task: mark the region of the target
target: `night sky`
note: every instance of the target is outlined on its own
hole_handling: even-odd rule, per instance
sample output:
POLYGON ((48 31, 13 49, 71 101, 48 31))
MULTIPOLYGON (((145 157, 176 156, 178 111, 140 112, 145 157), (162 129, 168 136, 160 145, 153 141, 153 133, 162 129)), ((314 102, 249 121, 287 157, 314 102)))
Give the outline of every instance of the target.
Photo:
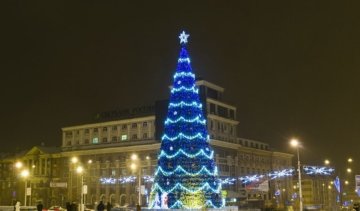
POLYGON ((360 4, 354 1, 310 1, 142 1, 50 1, 26 1, 12 0, 1 2, 1 28, 0 39, 2 55, 0 64, 1 72, 0 90, 2 99, 0 105, 1 127, 1 153, 29 148, 42 142, 47 146, 61 146, 61 127, 93 122, 96 113, 112 110, 153 104, 155 100, 169 98, 169 86, 176 67, 179 49, 178 35, 183 29, 190 33, 189 48, 193 70, 196 75, 225 88, 224 100, 238 107, 239 136, 269 143, 274 149, 294 153, 288 144, 290 137, 297 136, 302 142, 301 159, 310 164, 321 164, 326 157, 334 163, 343 164, 348 156, 352 156, 358 166, 360 162, 360 84, 360 4))

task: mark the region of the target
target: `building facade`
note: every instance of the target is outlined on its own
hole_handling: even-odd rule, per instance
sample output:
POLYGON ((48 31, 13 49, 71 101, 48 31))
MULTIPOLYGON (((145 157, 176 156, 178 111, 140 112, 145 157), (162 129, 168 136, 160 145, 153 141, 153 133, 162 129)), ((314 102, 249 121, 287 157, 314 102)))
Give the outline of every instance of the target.
MULTIPOLYGON (((52 151, 43 147, 35 147, 27 152, 2 159, 0 179, 1 185, 1 204, 8 204, 13 200, 22 198, 23 179, 18 177, 19 173, 13 165, 20 160, 26 168, 32 169, 30 175, 27 179, 33 188, 28 200, 33 205, 40 199, 46 206, 55 205, 63 205, 67 202, 80 201, 81 187, 83 183, 87 186, 85 198, 87 206, 92 206, 101 201, 110 202, 121 206, 138 204, 140 190, 141 205, 146 205, 148 192, 151 187, 151 178, 157 165, 157 156, 160 146, 160 139, 167 110, 168 101, 158 101, 152 106, 120 111, 106 112, 99 114, 99 118, 95 123, 73 126, 62 128, 62 142, 60 147, 52 151), (81 165, 85 170, 81 175, 75 170, 81 165), (138 155, 136 159, 132 159, 134 154, 138 155), (139 182, 138 178, 142 178, 139 182)), ((224 195, 237 201, 260 200, 283 207, 286 200, 279 201, 275 196, 275 190, 280 187, 286 190, 293 190, 291 177, 276 181, 269 182, 270 190, 265 192, 254 190, 250 191, 237 179, 242 176, 256 174, 265 174, 272 171, 291 168, 293 155, 271 150, 268 144, 261 142, 237 137, 237 130, 239 122, 236 118, 237 108, 221 100, 224 88, 204 80, 198 80, 197 83, 202 103, 206 106, 207 125, 211 144, 215 151, 215 159, 221 178, 235 178, 233 184, 223 185, 224 195)))

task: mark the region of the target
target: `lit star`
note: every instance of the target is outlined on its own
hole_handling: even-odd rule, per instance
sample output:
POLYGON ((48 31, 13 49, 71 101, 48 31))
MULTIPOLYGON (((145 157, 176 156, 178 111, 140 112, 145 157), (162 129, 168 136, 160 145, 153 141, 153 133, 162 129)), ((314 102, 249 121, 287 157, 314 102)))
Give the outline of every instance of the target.
POLYGON ((180 39, 180 44, 184 43, 185 45, 188 41, 187 40, 190 35, 185 33, 185 31, 182 31, 182 32, 179 37, 180 39))

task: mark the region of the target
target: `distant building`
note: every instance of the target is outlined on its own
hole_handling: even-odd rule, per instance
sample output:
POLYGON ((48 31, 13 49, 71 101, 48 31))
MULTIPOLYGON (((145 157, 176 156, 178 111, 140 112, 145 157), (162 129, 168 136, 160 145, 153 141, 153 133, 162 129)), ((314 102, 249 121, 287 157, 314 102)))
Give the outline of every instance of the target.
MULTIPOLYGON (((13 168, 16 161, 22 161, 28 169, 34 165, 29 181, 33 186, 31 201, 32 206, 38 200, 42 200, 46 206, 55 205, 63 205, 67 202, 80 201, 81 176, 75 172, 78 165, 85 167, 84 182, 87 186, 86 203, 92 206, 100 200, 114 204, 123 205, 127 204, 132 205, 137 203, 137 182, 123 182, 125 178, 131 181, 130 176, 135 176, 139 174, 143 176, 153 176, 157 161, 157 156, 168 105, 168 101, 157 101, 154 105, 118 111, 104 112, 98 115, 97 122, 88 124, 72 126, 62 128, 62 146, 53 152, 40 147, 36 147, 21 155, 12 156, 1 160, 0 187, 1 204, 8 204, 15 199, 23 200, 24 186, 21 178, 14 178, 20 173, 13 168), (136 168, 141 170, 134 173, 131 169, 131 164, 135 162, 130 158, 133 153, 137 154, 136 168), (76 157, 79 161, 71 162, 71 157, 76 157)), ((227 103, 222 100, 224 88, 204 80, 197 80, 201 99, 206 110, 208 132, 211 139, 210 143, 215 151, 215 160, 219 170, 219 175, 224 178, 228 177, 237 178, 241 176, 255 174, 265 174, 271 171, 291 168, 293 155, 281 152, 272 151, 268 144, 261 142, 237 137, 237 128, 239 123, 236 119, 237 108, 227 103)), ((283 202, 275 202, 274 194, 278 187, 292 192, 292 177, 281 180, 270 182, 270 191, 264 192, 255 190, 247 191, 243 184, 236 182, 232 185, 223 185, 227 198, 238 200, 256 200, 265 201, 269 204, 276 203, 280 206, 284 206, 283 202)), ((146 204, 147 198, 146 193, 151 187, 151 183, 144 179, 140 183, 146 187, 140 189, 145 190, 145 195, 142 195, 142 202, 146 204)))

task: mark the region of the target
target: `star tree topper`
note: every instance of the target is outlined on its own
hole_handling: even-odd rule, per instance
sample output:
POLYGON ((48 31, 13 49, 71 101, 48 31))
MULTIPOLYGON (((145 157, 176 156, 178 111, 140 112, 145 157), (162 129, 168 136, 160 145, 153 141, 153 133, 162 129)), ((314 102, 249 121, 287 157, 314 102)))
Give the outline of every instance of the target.
POLYGON ((190 35, 185 33, 185 31, 182 31, 182 32, 179 37, 180 39, 180 44, 186 44, 188 41, 187 40, 190 35))

